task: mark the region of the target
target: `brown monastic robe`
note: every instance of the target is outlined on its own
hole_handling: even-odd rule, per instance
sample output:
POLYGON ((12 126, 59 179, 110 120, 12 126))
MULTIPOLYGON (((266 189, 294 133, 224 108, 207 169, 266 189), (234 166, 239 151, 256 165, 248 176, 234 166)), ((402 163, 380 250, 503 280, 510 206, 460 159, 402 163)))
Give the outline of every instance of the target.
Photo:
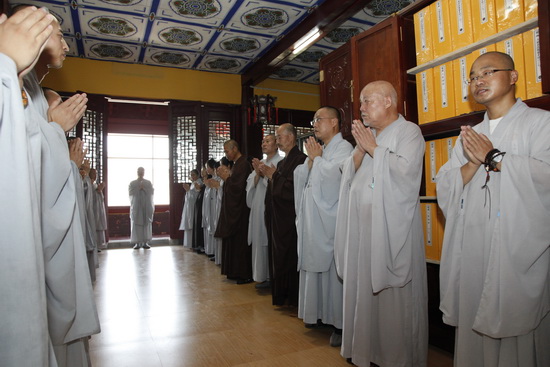
POLYGON ((271 248, 270 248, 272 272, 271 280, 272 286, 272 301, 274 305, 282 305, 286 304, 298 306, 299 274, 297 270, 297 235, 295 223, 296 216, 294 198, 294 171, 296 167, 304 162, 307 156, 295 146, 277 166, 277 169, 269 183, 266 195, 266 219, 271 248))
POLYGON ((252 170, 252 168, 245 156, 241 156, 234 164, 231 172, 231 176, 224 182, 223 189, 223 195, 219 220, 215 236, 222 238, 222 266, 221 273, 232 279, 252 279, 252 271, 251 248, 248 244, 248 229, 249 209, 246 203, 246 185, 247 179, 252 170))

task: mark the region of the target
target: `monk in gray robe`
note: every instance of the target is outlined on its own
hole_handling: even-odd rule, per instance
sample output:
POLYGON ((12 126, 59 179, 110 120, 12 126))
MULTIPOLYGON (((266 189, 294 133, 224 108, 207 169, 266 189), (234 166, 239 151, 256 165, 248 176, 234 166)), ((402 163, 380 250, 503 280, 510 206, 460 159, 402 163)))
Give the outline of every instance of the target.
POLYGON ((153 200, 154 190, 151 181, 144 179, 144 168, 140 166, 137 170, 138 178, 129 184, 130 211, 131 227, 131 234, 130 243, 134 245, 134 249, 144 248, 145 249, 150 249, 149 243, 152 239, 152 225, 154 213, 154 205, 153 200))
POLYGON ((330 339, 330 346, 341 346, 343 285, 337 274, 334 259, 334 237, 338 205, 342 162, 352 154, 353 146, 340 134, 340 112, 334 107, 327 106, 319 109, 315 114, 312 122, 315 136, 307 139, 305 145, 309 158, 294 171, 294 184, 297 219, 296 223, 298 238, 297 246, 298 254, 298 267, 300 278, 298 317, 309 327, 316 325, 319 320, 328 325, 332 325, 335 329, 330 339), (322 141, 322 147, 315 139, 322 141))
POLYGON ((265 202, 266 208, 266 227, 272 242, 270 251, 272 271, 271 275, 272 297, 273 305, 281 306, 285 305, 293 307, 298 307, 299 275, 297 268, 297 235, 295 222, 296 216, 294 198, 294 171, 296 167, 304 162, 307 156, 296 146, 297 133, 295 127, 288 123, 280 126, 276 132, 276 139, 279 149, 285 152, 285 158, 278 163, 276 167, 272 165, 261 164, 259 169, 261 173, 269 179, 265 202))
POLYGON ((37 122, 26 119, 25 112, 27 102, 23 101, 19 77, 31 70, 41 49, 51 33, 53 16, 32 6, 6 19, 5 15, 0 16, 0 168, 3 178, 0 182, 0 234, 0 248, 2 252, 0 259, 0 311, 2 315, 0 322, 0 365, 5 367, 32 366, 57 366, 48 331, 45 274, 40 219, 40 134, 37 122))
POLYGON ((85 226, 84 231, 90 276, 93 283, 96 279, 96 269, 99 265, 99 262, 97 253, 96 230, 96 225, 94 207, 94 190, 92 182, 89 176, 90 166, 90 162, 86 158, 80 167, 80 174, 82 178, 83 196, 83 201, 78 204, 84 208, 84 219, 85 226))
POLYGON ((191 184, 186 183, 182 183, 182 186, 185 192, 184 207, 183 205, 181 220, 179 230, 185 231, 184 232, 183 246, 187 248, 192 248, 193 223, 195 214, 195 206, 200 187, 200 182, 198 182, 199 186, 198 190, 196 184, 199 179, 200 181, 199 173, 196 169, 190 170, 190 176, 191 184))
MULTIPOLYGON (((38 123, 41 135, 40 157, 41 167, 40 175, 41 191, 41 224, 46 280, 48 323, 49 331, 58 365, 63 366, 85 366, 89 364, 87 349, 88 336, 99 332, 99 325, 90 276, 88 271, 78 203, 76 199, 77 188, 81 181, 77 166, 69 159, 70 155, 64 132, 71 130, 85 112, 87 99, 85 94, 77 94, 66 101, 52 106, 48 105, 39 83, 45 76, 50 68, 61 68, 68 48, 63 38, 61 28, 58 21, 52 22, 54 30, 38 60, 34 69, 24 78, 25 90, 29 99, 29 104, 26 110, 29 119, 38 123)), ((78 145, 79 155, 83 154, 81 145, 78 145)))
POLYGON ((268 183, 268 179, 259 171, 260 163, 276 166, 282 158, 278 153, 278 149, 274 134, 269 134, 264 137, 262 141, 262 151, 267 157, 261 160, 255 158, 251 161, 254 171, 248 176, 246 190, 247 194, 246 198, 247 204, 250 209, 248 239, 248 243, 252 248, 252 260, 253 278, 257 283, 256 288, 270 288, 269 276, 268 236, 265 221, 265 199, 268 183))
POLYGON ((103 192, 105 185, 102 181, 99 185, 96 181, 97 179, 97 169, 91 168, 89 172, 89 177, 92 183, 93 187, 93 199, 94 197, 93 209, 95 218, 96 232, 96 243, 99 252, 101 248, 107 248, 106 236, 107 224, 107 220, 105 204, 105 200, 103 192))
POLYGON ((446 225, 440 269, 441 308, 444 322, 456 328, 455 367, 509 366, 550 367, 550 112, 529 107, 515 96, 515 84, 519 78, 513 60, 505 53, 491 52, 481 56, 473 63, 470 74, 470 90, 475 100, 487 107, 483 122, 474 127, 464 126, 453 150, 451 158, 440 170, 437 177, 437 200, 446 217, 446 225))
POLYGON ((344 286, 343 299, 343 334, 341 354, 358 366, 369 367, 371 362, 381 366, 400 366, 417 367, 426 366, 428 334, 426 269, 419 198, 425 143, 418 125, 404 119, 397 111, 397 93, 390 83, 383 81, 375 81, 364 87, 360 96, 362 121, 353 120, 352 132, 357 144, 352 156, 346 161, 343 169, 335 238, 335 257, 338 273, 342 277, 344 286))

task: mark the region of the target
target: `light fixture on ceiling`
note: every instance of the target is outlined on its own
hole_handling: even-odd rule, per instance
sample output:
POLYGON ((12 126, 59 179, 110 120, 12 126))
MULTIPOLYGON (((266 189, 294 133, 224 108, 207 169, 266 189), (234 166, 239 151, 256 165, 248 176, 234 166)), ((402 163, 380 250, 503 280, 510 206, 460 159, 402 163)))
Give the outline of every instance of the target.
POLYGON ((169 101, 154 101, 136 100, 118 99, 107 97, 105 97, 109 103, 121 103, 136 104, 157 105, 165 105, 165 106, 169 105, 169 101))
POLYGON ((321 32, 318 27, 314 27, 313 29, 295 43, 294 48, 292 52, 292 54, 296 55, 300 53, 312 44, 321 34, 321 32))

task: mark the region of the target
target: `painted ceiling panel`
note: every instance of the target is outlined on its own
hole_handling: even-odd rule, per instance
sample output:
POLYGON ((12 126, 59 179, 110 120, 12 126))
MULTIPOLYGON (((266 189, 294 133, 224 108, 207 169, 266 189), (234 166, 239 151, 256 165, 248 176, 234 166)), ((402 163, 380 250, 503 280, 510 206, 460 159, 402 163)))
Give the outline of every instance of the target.
MULTIPOLYGON (((10 5, 22 3, 48 8, 59 20, 70 48, 67 56, 122 62, 238 74, 242 74, 309 15, 308 14, 326 0, 73 0, 67 1, 45 0, 13 0, 10 5)), ((318 65, 319 59, 346 42, 353 36, 369 28, 415 0, 363 0, 368 5, 324 38, 299 55, 290 63, 274 74, 272 78, 319 84, 318 65)))
POLYGON ((196 53, 192 53, 162 49, 163 48, 148 47, 145 52, 143 60, 143 64, 162 66, 168 67, 185 68, 190 69, 200 55, 196 53))

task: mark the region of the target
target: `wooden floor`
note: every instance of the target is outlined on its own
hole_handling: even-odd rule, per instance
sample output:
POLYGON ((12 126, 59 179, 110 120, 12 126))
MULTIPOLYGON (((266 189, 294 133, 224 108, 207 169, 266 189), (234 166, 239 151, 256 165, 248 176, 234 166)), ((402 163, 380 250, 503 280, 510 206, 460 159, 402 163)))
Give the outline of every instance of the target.
MULTIPOLYGON (((157 367, 211 366, 215 367, 234 366, 263 366, 267 367, 288 366, 351 366, 339 355, 339 348, 329 347, 330 329, 306 329, 302 321, 296 318, 290 309, 272 306, 270 293, 256 291, 254 284, 238 285, 220 275, 219 268, 205 256, 196 254, 179 246, 155 246, 150 250, 115 249, 103 250, 99 255, 100 261, 95 288, 96 299, 102 330, 100 334, 93 336, 90 342, 90 352, 93 367, 122 367, 126 366, 157 367)), ((447 353, 430 348, 429 367, 452 367, 452 359, 447 353)))

